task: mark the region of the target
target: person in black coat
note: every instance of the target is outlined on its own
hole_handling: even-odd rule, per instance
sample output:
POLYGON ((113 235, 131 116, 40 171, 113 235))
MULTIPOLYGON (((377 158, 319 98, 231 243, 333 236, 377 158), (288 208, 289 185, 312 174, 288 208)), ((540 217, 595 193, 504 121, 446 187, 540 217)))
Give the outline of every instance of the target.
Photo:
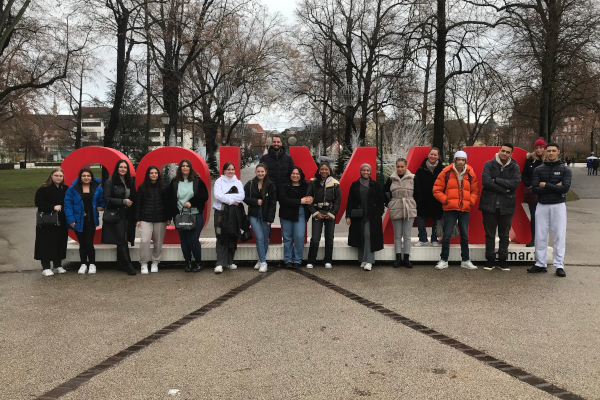
POLYGON ((277 191, 275 186, 269 178, 267 171, 268 167, 263 163, 259 163, 255 169, 256 176, 251 180, 247 182, 244 188, 245 197, 244 201, 248 206, 248 215, 254 236, 256 240, 257 253, 259 259, 255 266, 260 272, 267 272, 266 253, 267 255, 270 239, 271 225, 275 218, 277 195, 277 191))
POLYGON ((307 195, 308 184, 305 179, 305 175, 300 167, 294 166, 287 182, 281 186, 278 199, 281 206, 279 210, 279 214, 283 239, 284 255, 284 260, 286 268, 299 268, 302 262, 306 224, 310 216, 307 205, 313 203, 313 198, 307 195))
POLYGON ((129 165, 126 160, 121 160, 116 163, 112 176, 103 185, 106 210, 118 210, 119 221, 115 223, 108 223, 104 220, 101 242, 105 244, 113 244, 117 245, 117 262, 120 268, 125 271, 129 275, 135 275, 136 273, 132 265, 129 251, 128 242, 133 246, 135 243, 135 231, 136 227, 134 203, 136 196, 136 190, 134 181, 130 174, 129 165))
POLYGON ((546 156, 546 143, 541 136, 535 143, 534 148, 534 152, 528 154, 522 174, 522 180, 525 187, 525 202, 528 204, 530 212, 530 227, 532 239, 525 247, 533 247, 535 243, 535 215, 538 201, 537 196, 533 195, 532 182, 533 173, 536 168, 543 164, 546 156))
POLYGON ((432 147, 429 152, 428 157, 424 159, 421 165, 415 174, 415 184, 419 187, 415 187, 415 193, 420 193, 419 201, 417 203, 417 215, 416 219, 417 223, 419 241, 414 244, 416 247, 429 245, 427 234, 426 223, 427 218, 432 218, 432 222, 431 245, 438 246, 437 220, 442 218, 443 211, 441 203, 434 198, 433 193, 433 187, 437 178, 444 168, 443 162, 439 159, 439 149, 432 147))
POLYGON ((485 233, 485 248, 486 264, 483 270, 494 270, 496 258, 495 244, 496 230, 498 233, 499 240, 498 257, 498 267, 504 271, 510 271, 507 262, 510 230, 512 225, 512 218, 515 212, 516 202, 516 191, 520 184, 520 166, 511 158, 514 148, 511 143, 503 143, 494 159, 485 162, 481 176, 482 188, 479 205, 479 209, 482 213, 483 222, 485 233))
POLYGON ((34 259, 41 261, 43 276, 51 276, 55 273, 64 273, 66 272, 61 265, 62 260, 66 258, 66 254, 68 235, 68 229, 64 211, 64 200, 65 194, 68 188, 64 183, 64 171, 59 167, 54 167, 47 179, 36 192, 35 199, 35 203, 38 213, 58 213, 58 226, 36 226, 36 234, 34 255, 34 259), (54 267, 51 270, 51 261, 54 267))
POLYGON ((286 150, 282 143, 281 137, 275 134, 272 138, 272 144, 269 148, 267 153, 260 158, 260 163, 265 163, 268 167, 268 173, 272 182, 277 190, 278 191, 283 183, 286 182, 294 165, 292 157, 286 153, 286 150))
POLYGON ((372 266, 375 262, 375 252, 383 249, 383 239, 382 216, 384 212, 384 199, 382 189, 377 182, 371 179, 371 166, 368 164, 363 164, 360 169, 361 177, 351 185, 349 193, 346 211, 346 222, 350 227, 348 237, 348 245, 352 247, 359 247, 358 255, 361 266, 365 271, 371 271, 372 266))
POLYGON ((177 214, 190 212, 189 213, 196 216, 196 226, 194 230, 178 230, 181 244, 181 248, 185 262, 184 272, 199 272, 203 269, 202 258, 202 248, 199 240, 201 232, 204 226, 204 214, 205 205, 208 200, 208 191, 205 184, 193 168, 191 161, 186 158, 180 161, 175 178, 171 182, 166 193, 167 223, 168 225, 177 214), (194 258, 194 262, 192 262, 192 254, 194 258))
POLYGON ((165 195, 165 186, 159 169, 155 166, 150 166, 146 171, 143 183, 139 187, 137 191, 135 206, 135 215, 136 225, 140 232, 140 254, 141 274, 148 274, 148 263, 152 262, 150 272, 154 273, 158 273, 158 265, 161 259, 163 241, 166 233, 167 221, 167 215, 165 195), (153 248, 152 253, 150 250, 150 244, 152 238, 153 248))

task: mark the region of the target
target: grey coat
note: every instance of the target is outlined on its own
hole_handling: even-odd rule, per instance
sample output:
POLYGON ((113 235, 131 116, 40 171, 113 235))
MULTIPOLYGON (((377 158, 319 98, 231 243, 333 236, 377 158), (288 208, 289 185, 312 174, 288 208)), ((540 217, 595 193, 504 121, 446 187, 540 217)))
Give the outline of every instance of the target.
POLYGON ((482 175, 482 183, 483 189, 481 193, 479 205, 479 211, 494 212, 499 204, 500 215, 513 215, 515 212, 516 200, 516 196, 515 192, 519 185, 521 180, 519 165, 512 158, 502 171, 500 164, 495 159, 487 161, 484 165, 482 175))

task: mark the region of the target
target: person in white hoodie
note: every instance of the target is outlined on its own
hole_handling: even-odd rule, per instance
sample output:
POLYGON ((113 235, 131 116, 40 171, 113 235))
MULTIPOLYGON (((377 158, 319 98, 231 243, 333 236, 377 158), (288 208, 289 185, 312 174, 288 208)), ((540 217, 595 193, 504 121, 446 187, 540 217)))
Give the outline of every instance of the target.
MULTIPOLYGON (((214 186, 214 203, 213 201, 215 228, 217 227, 221 210, 223 204, 232 205, 236 206, 245 199, 245 194, 242 182, 238 180, 235 174, 235 166, 231 161, 224 164, 221 177, 216 180, 214 186), (235 187, 237 190, 231 190, 235 187)), ((233 262, 233 258, 235 254, 235 249, 229 246, 221 240, 217 240, 216 246, 217 256, 216 266, 214 272, 218 274, 222 272, 225 265, 228 269, 236 269, 237 267, 233 262)))

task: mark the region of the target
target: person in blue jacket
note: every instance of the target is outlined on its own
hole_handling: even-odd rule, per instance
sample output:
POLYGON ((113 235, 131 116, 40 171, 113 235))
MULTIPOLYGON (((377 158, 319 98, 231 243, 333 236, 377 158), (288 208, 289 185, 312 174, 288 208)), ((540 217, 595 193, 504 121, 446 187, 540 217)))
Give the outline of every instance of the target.
POLYGON ((69 228, 74 230, 79 243, 79 250, 81 265, 78 273, 83 274, 87 273, 92 274, 96 274, 95 257, 95 251, 93 243, 96 227, 99 226, 99 211, 103 211, 105 203, 100 179, 95 179, 91 170, 87 168, 82 168, 79 173, 79 177, 74 181, 65 194, 64 205, 65 215, 67 222, 69 228))

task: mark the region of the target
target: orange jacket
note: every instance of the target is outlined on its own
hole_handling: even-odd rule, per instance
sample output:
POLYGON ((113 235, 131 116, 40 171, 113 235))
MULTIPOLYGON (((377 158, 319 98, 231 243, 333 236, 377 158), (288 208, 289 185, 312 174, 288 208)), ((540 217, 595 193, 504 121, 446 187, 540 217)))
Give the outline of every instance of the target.
POLYGON ((456 211, 469 212, 471 207, 478 200, 479 192, 478 181, 471 166, 466 165, 466 172, 463 177, 462 191, 460 190, 458 178, 452 164, 443 169, 437 178, 433 188, 433 195, 442 205, 444 211, 456 211), (449 171, 450 175, 446 185, 446 177, 449 171))

